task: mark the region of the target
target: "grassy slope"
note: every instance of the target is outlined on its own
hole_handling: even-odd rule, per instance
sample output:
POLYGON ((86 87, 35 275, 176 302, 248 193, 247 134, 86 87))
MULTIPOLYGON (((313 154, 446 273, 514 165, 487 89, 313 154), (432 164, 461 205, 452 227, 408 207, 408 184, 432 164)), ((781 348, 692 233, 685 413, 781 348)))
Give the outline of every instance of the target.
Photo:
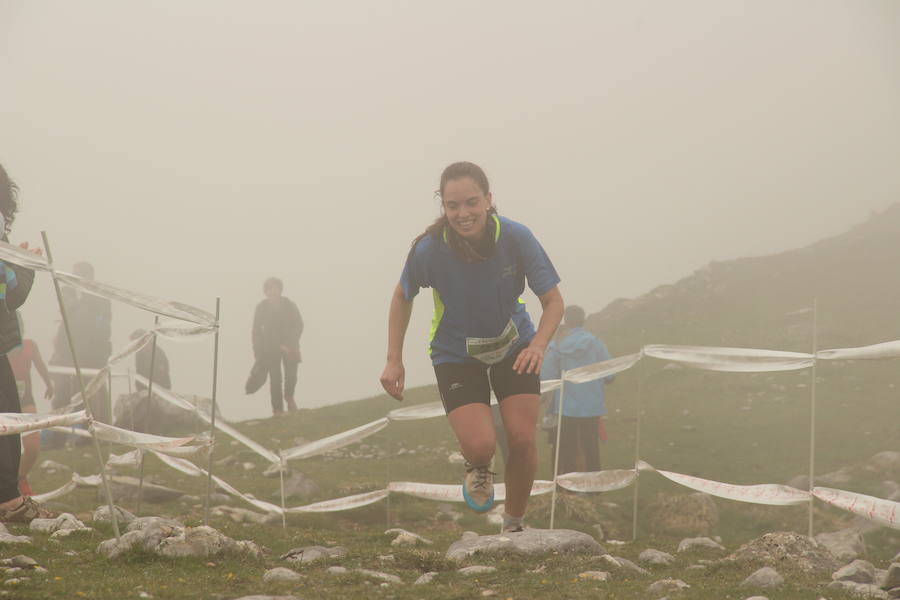
MULTIPOLYGON (((303 597, 470 598, 491 587, 503 598, 562 598, 598 595, 611 598, 641 598, 649 580, 616 578, 607 584, 576 581, 579 571, 602 568, 588 559, 564 557, 475 561, 498 566, 500 572, 468 581, 451 575, 442 553, 464 528, 491 533, 484 520, 468 513, 459 524, 437 519, 435 503, 408 498, 390 499, 390 525, 406 527, 437 541, 425 550, 395 552, 393 564, 377 558, 393 551, 382 533, 388 522, 387 502, 346 513, 290 518, 287 531, 275 525, 249 527, 219 520, 212 524, 239 539, 254 539, 273 550, 268 560, 169 561, 137 555, 112 565, 94 554, 94 547, 111 532, 103 528, 90 539, 50 542, 45 536, 35 535, 35 546, 0 547, 3 556, 25 552, 50 569, 49 577, 6 588, 21 598, 129 598, 143 590, 159 598, 214 597, 235 598, 245 594, 294 592, 303 597), (261 573, 278 564, 277 555, 297 545, 334 543, 350 547, 351 555, 339 564, 379 569, 398 574, 408 583, 427 570, 443 571, 435 586, 376 588, 355 576, 336 578, 323 572, 328 563, 302 569, 306 577, 300 585, 262 586, 261 573)), ((900 285, 889 275, 900 257, 900 209, 894 209, 849 233, 808 248, 771 257, 720 263, 636 300, 616 302, 589 321, 617 355, 634 351, 644 343, 718 344, 806 350, 810 344, 809 315, 786 315, 820 297, 821 347, 856 346, 900 337, 900 285)), ((810 373, 742 375, 671 370, 649 359, 620 377, 609 390, 609 443, 603 448, 605 468, 628 468, 633 464, 637 408, 643 405, 641 457, 660 468, 735 483, 779 483, 807 471, 810 373)), ((879 451, 899 449, 896 362, 828 363, 819 368, 817 472, 822 473, 861 461, 879 451)), ((455 446, 444 419, 393 424, 367 440, 366 454, 384 452, 389 460, 317 457, 294 464, 321 486, 315 501, 382 487, 387 479, 449 483, 459 481, 460 471, 445 459, 455 446)), ((397 404, 379 397, 238 426, 269 448, 294 446, 298 437, 315 439, 379 418, 397 404)), ((730 549, 764 532, 781 529, 806 531, 806 508, 771 508, 717 500, 721 518, 717 532, 730 549)), ((744 567, 700 573, 683 570, 697 555, 658 572, 655 578, 674 576, 694 585, 691 598, 743 598, 752 594, 734 590, 751 569, 744 567)), ((640 521, 644 526, 638 543, 609 549, 632 560, 646 546, 673 551, 678 540, 647 531, 647 508, 658 494, 681 494, 687 491, 651 473, 641 478, 640 521)), ((588 506, 571 502, 572 509, 595 511, 611 538, 630 538, 632 489, 592 497, 588 506)), ((240 489, 274 502, 279 480, 262 478, 263 460, 226 441, 215 451, 217 460, 230 452, 257 466, 250 472, 235 466, 217 472, 240 489)), ((146 468, 150 479, 200 496, 206 484, 174 472, 150 457, 146 468)), ((765 594, 770 598, 818 598, 817 580, 784 572, 792 586, 765 594)), ((96 463, 88 447, 42 454, 86 474, 96 472, 96 463)), ((900 536, 882 529, 867 536, 872 560, 887 561, 900 547, 900 536)), ((143 514, 167 514, 197 525, 202 519, 202 506, 190 500, 165 506, 148 506, 143 514)), ((60 500, 58 507, 85 517, 98 503, 96 491, 80 490, 60 500)), ((881 479, 900 480, 900 474, 861 474, 844 489, 879 495, 881 479)), ((847 514, 819 507, 816 518, 820 528, 834 529, 849 522, 847 514)), ((31 481, 38 492, 56 488, 70 475, 37 472, 31 481)), ((409 391, 408 404, 436 400, 433 386, 409 391)), ((546 501, 540 500, 529 518, 533 526, 546 526, 546 501)), ((550 477, 549 449, 541 438, 539 477, 550 477)), ((595 521, 564 518, 560 525, 589 531, 595 521)), ((829 591, 828 598, 846 597, 829 591)))

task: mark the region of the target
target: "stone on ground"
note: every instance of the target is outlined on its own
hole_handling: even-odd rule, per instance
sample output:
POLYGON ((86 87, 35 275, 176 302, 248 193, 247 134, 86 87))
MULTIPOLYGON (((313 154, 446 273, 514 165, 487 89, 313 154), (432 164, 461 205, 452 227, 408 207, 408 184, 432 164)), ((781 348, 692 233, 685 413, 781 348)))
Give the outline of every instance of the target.
POLYGON ((390 583, 399 584, 403 582, 398 576, 377 571, 365 569, 355 569, 354 572, 369 578, 390 584, 390 583))
POLYGON ((266 514, 239 507, 233 507, 225 505, 215 506, 211 511, 211 515, 218 517, 226 517, 237 523, 265 524, 280 521, 280 516, 273 514, 266 514))
POLYGON ((286 582, 295 582, 302 579, 302 575, 290 569, 282 567, 278 567, 266 571, 263 576, 263 583, 286 582))
POLYGON ((652 566, 666 566, 674 562, 674 558, 671 554, 654 549, 646 549, 639 554, 638 559, 639 562, 652 566))
POLYGON ((452 544, 446 554, 446 558, 453 560, 461 560, 477 553, 490 554, 504 553, 535 554, 556 552, 557 553, 586 553, 595 554, 604 552, 603 547, 590 535, 576 531, 560 529, 551 530, 527 529, 524 532, 483 536, 466 539, 466 537, 452 544))
POLYGON ((709 537, 697 537, 693 538, 688 538, 681 540, 676 551, 679 553, 692 550, 703 549, 726 550, 723 546, 709 537))
POLYGON ((776 532, 766 534, 743 545, 739 549, 724 560, 730 562, 757 564, 794 567, 808 573, 815 572, 832 572, 841 566, 830 552, 810 538, 793 532, 776 532))
POLYGON ((691 587, 689 585, 681 580, 667 578, 655 582, 647 587, 647 592, 657 598, 679 594, 691 587))
MULTIPOLYGON (((93 522, 111 522, 108 503, 100 506, 93 512, 92 519, 93 522)), ((136 516, 123 508, 114 505, 117 521, 120 524, 126 524, 135 520, 136 516)))
POLYGON ((609 580, 610 575, 608 572, 600 571, 586 571, 579 574, 578 577, 583 580, 604 581, 604 582, 609 580))
POLYGON ((158 518, 154 520, 145 520, 138 524, 138 518, 129 525, 129 531, 118 540, 114 538, 103 542, 98 546, 97 551, 108 558, 113 559, 132 549, 140 549, 160 556, 172 558, 189 557, 210 557, 222 554, 242 555, 257 558, 263 554, 263 550, 252 541, 237 541, 208 526, 192 527, 185 527, 174 521, 158 518))
POLYGON ((28 544, 32 543, 32 539, 27 536, 17 536, 10 534, 4 524, 0 522, 0 544, 28 544))
POLYGON ((414 585, 423 585, 431 583, 438 574, 437 572, 426 572, 417 579, 414 583, 414 585))
POLYGON ((617 571, 626 571, 636 575, 649 576, 650 572, 627 559, 620 557, 613 556, 608 554, 605 554, 595 558, 600 560, 617 571))
POLYGON ((412 532, 403 529, 395 528, 385 530, 385 535, 393 535, 397 537, 391 542, 392 546, 401 546, 408 545, 413 546, 421 542, 422 543, 428 545, 434 544, 432 541, 412 532))
POLYGON ((858 559, 836 570, 832 575, 832 580, 837 580, 850 581, 858 583, 875 583, 876 574, 874 565, 867 561, 858 559))
POLYGON ((744 587, 771 588, 780 586, 784 584, 784 579, 773 567, 764 567, 749 575, 740 585, 744 587))
POLYGON ((846 563, 866 554, 866 545, 860 531, 854 528, 847 528, 833 532, 824 532, 815 536, 815 541, 825 547, 839 562, 846 563))
POLYGON ((338 546, 333 547, 315 546, 309 546, 291 549, 279 558, 294 563, 309 563, 329 558, 343 558, 347 553, 346 548, 338 546))
POLYGON ((884 589, 888 590, 892 590, 895 588, 900 587, 900 561, 896 562, 893 562, 888 569, 886 574, 881 584, 884 589))
POLYGON ((472 565, 474 566, 465 567, 458 570, 458 573, 464 576, 474 576, 496 572, 497 568, 492 566, 472 565))
POLYGON ((17 555, 10 558, 0 560, 0 564, 11 568, 28 569, 35 569, 39 564, 33 559, 24 555, 17 555))
POLYGON ((291 595, 282 595, 278 596, 264 595, 253 595, 249 596, 244 596, 235 600, 301 600, 299 597, 291 595))
POLYGON ((855 597, 863 598, 888 600, 890 597, 887 593, 877 586, 872 584, 864 584, 848 581, 834 581, 827 585, 827 589, 844 591, 855 597))

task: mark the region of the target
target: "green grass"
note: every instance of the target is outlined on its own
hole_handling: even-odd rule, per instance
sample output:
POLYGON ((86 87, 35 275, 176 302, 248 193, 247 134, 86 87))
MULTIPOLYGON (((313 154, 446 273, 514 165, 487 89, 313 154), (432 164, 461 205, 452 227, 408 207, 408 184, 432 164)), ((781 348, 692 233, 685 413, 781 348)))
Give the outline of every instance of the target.
MULTIPOLYGON (((255 593, 292 594, 305 598, 480 598, 483 590, 495 590, 497 598, 645 598, 645 589, 654 580, 672 576, 692 584, 690 598, 745 598, 754 594, 735 588, 753 567, 717 567, 701 572, 684 570, 697 559, 716 555, 678 555, 675 566, 654 570, 652 579, 617 576, 605 583, 578 580, 580 571, 608 570, 589 557, 566 556, 478 558, 464 563, 496 565, 498 572, 470 579, 455 575, 442 554, 464 529, 494 533, 483 517, 466 512, 459 524, 438 517, 434 502, 394 496, 386 502, 339 514, 290 516, 286 531, 279 524, 244 526, 218 517, 211 524, 233 538, 254 540, 271 550, 265 559, 168 560, 136 553, 111 562, 95 554, 97 543, 112 536, 108 525, 89 536, 56 541, 35 533, 33 546, 0 546, 2 556, 25 553, 51 572, 14 586, 0 585, 17 598, 136 598, 142 590, 157 598, 234 598, 255 593), (263 585, 260 578, 267 568, 287 565, 277 558, 292 547, 316 544, 346 546, 349 557, 297 568, 305 577, 299 584, 263 585), (324 571, 331 564, 380 570, 400 576, 406 585, 381 588, 356 575, 334 576, 324 571), (389 525, 407 528, 435 541, 435 545, 395 551, 383 532, 389 525), (410 586, 419 575, 432 569, 441 573, 430 586, 410 586), (391 553, 393 562, 378 559, 391 553)), ((648 360, 634 371, 621 375, 609 391, 609 442, 602 448, 604 468, 628 468, 633 464, 637 407, 643 405, 641 457, 659 468, 735 483, 779 483, 807 471, 809 388, 809 373, 750 375, 707 374, 666 369, 648 360)), ((386 455, 384 459, 317 457, 291 464, 320 484, 317 497, 288 501, 289 506, 382 488, 388 479, 445 483, 459 482, 460 470, 445 459, 456 447, 444 418, 394 424, 347 451, 386 455)), ((878 451, 900 448, 895 416, 894 372, 889 363, 857 364, 820 368, 817 472, 822 473, 865 459, 878 451)), ((237 425, 241 430, 270 449, 294 446, 296 438, 315 439, 377 419, 397 404, 380 397, 237 425)), ((715 531, 729 549, 775 529, 806 532, 806 508, 758 507, 717 499, 721 519, 715 531)), ((679 539, 648 531, 646 509, 658 495, 690 492, 650 472, 640 478, 640 535, 637 543, 606 547, 611 553, 635 560, 640 551, 650 546, 673 553, 679 539)), ((220 435, 216 461, 231 453, 256 466, 251 472, 236 465, 215 472, 237 488, 277 504, 278 478, 263 478, 264 460, 220 435)), ((630 540, 633 490, 589 496, 609 538, 630 540)), ((827 578, 782 571, 789 585, 765 595, 769 598, 819 598, 827 578)), ((201 497, 206 481, 183 476, 148 456, 147 478, 201 497)), ((141 513, 176 517, 189 526, 202 523, 203 508, 194 498, 166 505, 146 505, 141 513)), ((90 445, 45 452, 40 456, 70 465, 82 475, 98 472, 90 445)), ((74 513, 87 522, 100 501, 97 490, 80 489, 56 502, 54 508, 74 513)), ((880 530, 867 535, 871 559, 882 566, 900 547, 898 532, 880 530)), ((838 528, 850 522, 851 515, 818 504, 816 518, 820 530, 838 528)), ((843 488, 878 495, 880 480, 892 477, 864 473, 843 488)), ((31 482, 38 493, 64 484, 69 472, 50 475, 37 468, 31 482)), ((410 391, 406 404, 436 400, 433 386, 410 391)), ((541 435, 539 478, 551 476, 549 449, 541 435)), ((593 522, 565 519, 559 525, 592 533, 593 522)), ((546 528, 546 510, 535 510, 530 525, 546 528)), ((26 533, 22 527, 9 527, 13 533, 26 533)), ((828 598, 846 597, 829 591, 828 598)))

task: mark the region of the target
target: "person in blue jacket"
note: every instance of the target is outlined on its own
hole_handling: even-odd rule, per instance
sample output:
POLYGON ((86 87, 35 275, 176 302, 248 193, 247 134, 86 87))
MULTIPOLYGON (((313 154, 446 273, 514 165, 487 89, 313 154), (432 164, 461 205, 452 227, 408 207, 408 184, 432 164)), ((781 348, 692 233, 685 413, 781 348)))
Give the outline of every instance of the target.
POLYGON ((443 215, 414 241, 401 276, 392 296, 389 316, 387 364, 380 380, 387 393, 402 401, 405 375, 402 357, 403 345, 414 298, 421 288, 431 287, 435 311, 428 345, 442 402, 467 464, 462 491, 467 504, 476 511, 489 511, 494 501, 492 463, 496 443, 490 404, 492 390, 498 399, 509 450, 505 473, 507 490, 503 531, 521 532, 537 466, 535 431, 539 409, 541 364, 547 346, 562 317, 564 305, 558 286, 560 278, 534 234, 525 226, 497 214, 485 172, 472 162, 450 164, 441 175, 439 191, 443 215), (542 312, 538 326, 533 323, 521 298, 526 284, 540 300, 542 312))
MULTIPOLYGON (((599 436, 600 420, 606 413, 604 385, 613 382, 614 376, 579 384, 566 384, 559 452, 559 474, 578 471, 577 462, 579 454, 583 454, 585 461, 585 470, 589 472, 600 470, 599 436)), ((564 321, 567 332, 548 347, 541 373, 541 379, 559 379, 563 371, 611 359, 611 355, 602 341, 583 328, 585 320, 585 310, 575 304, 565 308, 564 321)), ((559 390, 555 390, 552 401, 546 411, 553 421, 552 444, 556 441, 556 424, 559 413, 559 390)))

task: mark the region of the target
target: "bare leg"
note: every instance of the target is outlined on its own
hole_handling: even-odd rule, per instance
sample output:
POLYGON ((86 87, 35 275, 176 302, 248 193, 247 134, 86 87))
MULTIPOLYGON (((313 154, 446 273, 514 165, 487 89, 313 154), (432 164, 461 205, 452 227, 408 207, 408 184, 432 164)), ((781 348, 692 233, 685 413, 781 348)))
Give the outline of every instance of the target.
POLYGON ((537 419, 539 411, 539 394, 520 394, 506 397, 500 405, 509 448, 509 457, 506 465, 505 476, 507 493, 505 510, 507 514, 513 517, 521 517, 525 514, 537 467, 537 452, 535 440, 537 419))
MULTIPOLYGON (((26 477, 35 464, 39 455, 40 445, 40 432, 33 432, 21 435, 23 451, 20 459, 19 472, 19 479, 26 477)), ((36 408, 34 404, 23 406, 22 413, 36 413, 36 408)))
POLYGON ((473 403, 457 407, 448 414, 448 419, 460 445, 461 452, 469 463, 476 466, 488 465, 494 457, 496 441, 490 407, 481 403, 473 403))

